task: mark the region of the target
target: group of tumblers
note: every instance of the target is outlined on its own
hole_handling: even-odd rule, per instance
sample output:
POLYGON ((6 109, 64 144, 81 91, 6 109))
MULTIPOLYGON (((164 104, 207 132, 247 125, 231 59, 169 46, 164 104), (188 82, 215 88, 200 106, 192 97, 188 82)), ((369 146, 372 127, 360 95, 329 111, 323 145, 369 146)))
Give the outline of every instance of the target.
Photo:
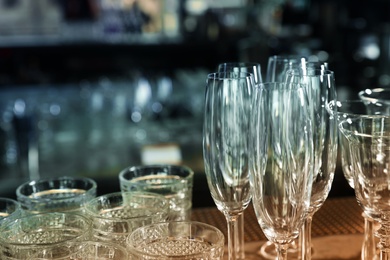
POLYGON ((173 255, 180 258, 180 255, 194 259, 222 259, 224 245, 224 236, 221 231, 209 225, 191 220, 193 172, 189 167, 174 165, 130 166, 119 173, 120 191, 97 196, 97 183, 89 178, 63 177, 31 181, 22 184, 16 189, 17 200, 6 198, 0 198, 0 259, 136 259, 166 259, 173 255))

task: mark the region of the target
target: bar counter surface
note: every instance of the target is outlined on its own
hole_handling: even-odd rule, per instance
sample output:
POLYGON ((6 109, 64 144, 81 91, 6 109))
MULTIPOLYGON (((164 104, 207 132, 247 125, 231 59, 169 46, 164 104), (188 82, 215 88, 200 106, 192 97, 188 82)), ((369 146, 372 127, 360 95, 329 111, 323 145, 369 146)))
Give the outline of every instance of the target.
MULTIPOLYGON (((362 216, 362 210, 358 204, 355 197, 342 197, 328 198, 324 204, 315 214, 313 218, 312 227, 313 260, 360 260, 361 248, 363 240, 364 226, 364 220, 362 216)), ((264 259, 258 253, 260 246, 267 241, 257 221, 252 205, 250 204, 244 213, 245 223, 244 230, 246 254, 248 259, 264 259)), ((192 212, 192 220, 210 224, 218 228, 225 234, 225 239, 227 236, 227 225, 224 215, 215 207, 206 207, 202 208, 194 208, 192 212)))

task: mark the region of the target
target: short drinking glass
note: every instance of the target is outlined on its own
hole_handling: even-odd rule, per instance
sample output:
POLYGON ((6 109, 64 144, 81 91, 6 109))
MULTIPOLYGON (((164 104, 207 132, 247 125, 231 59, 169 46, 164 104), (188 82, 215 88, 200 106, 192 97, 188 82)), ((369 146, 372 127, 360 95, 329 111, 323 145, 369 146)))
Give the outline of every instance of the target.
POLYGON ((189 220, 190 218, 192 206, 192 192, 194 173, 191 169, 185 166, 173 165, 149 165, 145 166, 139 166, 129 167, 123 170, 119 174, 120 186, 122 191, 140 191, 156 193, 163 195, 169 200, 170 206, 169 220, 173 220, 177 221, 182 220, 189 220))

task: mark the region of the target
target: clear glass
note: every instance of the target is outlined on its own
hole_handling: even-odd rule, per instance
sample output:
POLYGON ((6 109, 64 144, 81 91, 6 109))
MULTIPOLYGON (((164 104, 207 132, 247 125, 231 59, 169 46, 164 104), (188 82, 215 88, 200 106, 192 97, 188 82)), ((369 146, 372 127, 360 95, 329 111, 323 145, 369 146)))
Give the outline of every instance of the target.
POLYGON ((85 260, 123 260, 130 259, 126 248, 117 244, 112 242, 92 241, 85 241, 81 243, 80 251, 79 249, 75 254, 75 257, 70 259, 85 260))
MULTIPOLYGON (((365 102, 361 100, 346 100, 342 101, 333 101, 328 104, 329 110, 337 115, 338 123, 342 122, 344 120, 361 117, 368 116, 374 111, 367 107, 365 102)), ((362 245, 361 256, 362 259, 373 259, 371 260, 379 259, 379 252, 377 245, 375 234, 378 224, 378 220, 379 216, 370 216, 369 212, 365 213, 365 209, 362 214, 364 221, 364 236, 362 245)), ((347 138, 339 131, 339 147, 341 164, 343 173, 349 184, 353 189, 355 188, 354 183, 354 172, 352 167, 351 152, 347 138)), ((378 102, 377 104, 372 106, 371 108, 377 107, 380 108, 379 113, 385 105, 378 102)))
POLYGON ((16 189, 17 200, 21 205, 24 211, 31 213, 60 212, 78 212, 82 210, 84 203, 96 197, 97 185, 93 179, 64 176, 50 179, 43 179, 31 181, 22 184, 16 189))
POLYGON ((367 106, 367 110, 368 114, 373 115, 390 115, 390 89, 388 88, 371 88, 373 89, 368 88, 368 89, 363 90, 358 93, 359 99, 363 100, 367 106))
MULTIPOLYGON (((228 62, 219 64, 217 68, 218 72, 244 72, 251 73, 254 78, 254 84, 257 85, 262 83, 262 75, 261 66, 259 63, 251 62, 228 62)), ((237 232, 238 238, 237 238, 239 254, 239 259, 246 259, 245 253, 244 232, 244 211, 238 216, 237 223, 237 227, 238 231, 237 232)))
POLYGON ((7 221, 11 221, 17 218, 22 216, 23 212, 20 203, 15 200, 7 198, 1 197, 0 198, 0 226, 7 221))
MULTIPOLYGON (((268 62, 266 77, 266 82, 284 82, 287 78, 288 74, 291 70, 302 69, 312 69, 327 70, 329 65, 325 62, 319 62, 309 61, 304 57, 296 55, 275 55, 269 57, 268 62)), ((275 246, 270 242, 263 244, 260 249, 259 252, 262 257, 268 259, 275 259, 276 255, 275 246)), ((301 251, 300 246, 301 244, 298 237, 291 245, 288 251, 290 259, 299 259, 301 251)))
POLYGON ((287 71, 298 66, 300 66, 301 63, 306 62, 306 58, 296 55, 273 55, 268 58, 268 62, 266 72, 265 81, 263 82, 284 82, 287 71))
POLYGON ((208 75, 206 86, 203 131, 203 152, 205 167, 205 171, 211 195, 218 209, 225 215, 228 226, 228 259, 240 259, 240 252, 238 236, 237 220, 247 207, 251 199, 249 179, 249 160, 248 156, 249 142, 248 129, 250 129, 251 94, 253 90, 254 83, 252 74, 240 72, 236 73, 227 72, 225 73, 212 73, 208 75))
POLYGON ((13 221, 6 222, 2 227, 0 234, 0 253, 1 259, 63 259, 70 258, 75 251, 79 250, 79 242, 85 241, 90 239, 90 221, 86 217, 79 214, 69 213, 51 212, 53 213, 35 214, 30 214, 17 219, 13 221))
POLYGON ((261 83, 263 82, 262 77, 261 65, 259 63, 253 62, 225 62, 227 63, 222 63, 218 64, 217 71, 220 73, 224 73, 228 72, 228 73, 233 72, 240 73, 238 72, 251 73, 253 76, 254 84, 256 85, 261 83))
POLYGON ((274 82, 261 84, 254 90, 253 111, 251 118, 250 139, 250 163, 252 194, 252 200, 258 221, 267 239, 275 244, 277 253, 277 260, 287 259, 287 250, 289 246, 297 237, 308 214, 313 180, 313 138, 308 97, 305 86, 300 84, 274 82))
POLYGON ((310 116, 313 128, 314 160, 314 172, 310 205, 308 215, 300 235, 301 249, 302 259, 310 260, 312 253, 311 231, 312 219, 315 213, 320 209, 327 198, 333 182, 337 159, 338 139, 337 116, 327 110, 327 104, 332 101, 336 101, 336 94, 334 73, 324 68, 320 69, 309 64, 310 66, 293 69, 287 72, 287 81, 303 83, 306 87, 309 99, 309 104, 311 112, 310 116))
POLYGON ((132 259, 146 259, 150 260, 165 259, 212 260, 222 260, 224 252, 224 235, 220 230, 210 225, 204 223, 191 221, 187 222, 182 222, 170 222, 153 224, 141 227, 132 232, 127 241, 129 253, 132 259))
POLYGON ((169 200, 170 206, 169 220, 171 221, 190 220, 192 205, 192 195, 194 174, 193 170, 186 166, 178 165, 161 164, 159 165, 133 166, 122 170, 119 174, 120 187, 122 191, 139 191, 156 193, 164 196, 169 200))
POLYGON ((390 207, 388 203, 390 196, 389 168, 390 162, 390 118, 387 116, 373 115, 375 116, 364 115, 342 120, 339 126, 341 133, 347 138, 351 155, 352 168, 353 172, 355 193, 357 201, 367 215, 372 216, 379 216, 380 229, 375 233, 379 236, 380 259, 389 259, 389 254, 390 242, 388 234, 390 231, 389 227, 390 223, 390 207))
POLYGON ((135 191, 133 192, 119 192, 111 193, 99 196, 91 200, 84 205, 85 213, 92 221, 92 235, 95 240, 100 241, 111 241, 123 246, 126 246, 126 238, 133 230, 139 227, 154 223, 163 222, 167 220, 169 212, 169 202, 164 196, 153 193, 139 192, 135 191))

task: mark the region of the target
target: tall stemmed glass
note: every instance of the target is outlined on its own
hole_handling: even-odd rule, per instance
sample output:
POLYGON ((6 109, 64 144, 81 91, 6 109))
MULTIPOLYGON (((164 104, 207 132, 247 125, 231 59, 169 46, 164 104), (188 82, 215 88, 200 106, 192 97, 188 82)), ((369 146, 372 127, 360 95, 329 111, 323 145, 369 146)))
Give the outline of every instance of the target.
POLYGON ((317 69, 309 67, 290 70, 287 74, 287 80, 293 82, 300 82, 306 85, 310 103, 311 113, 310 118, 312 119, 313 129, 314 157, 314 171, 313 184, 309 212, 300 235, 301 251, 301 257, 306 260, 310 260, 312 252, 311 241, 311 228, 313 216, 323 204, 327 198, 333 182, 337 158, 337 150, 338 140, 337 135, 338 131, 337 126, 337 118, 333 113, 329 113, 326 106, 331 101, 336 101, 336 95, 334 73, 331 71, 323 69, 317 69))
MULTIPOLYGON (((247 72, 252 74, 254 79, 254 84, 257 85, 262 83, 262 79, 261 66, 259 63, 253 62, 227 62, 219 64, 217 68, 218 72, 247 72)), ((237 230, 238 239, 237 237, 238 246, 237 246, 239 251, 240 259, 245 259, 244 238, 244 211, 239 216, 237 222, 237 226, 238 232, 237 230)))
POLYGON ((296 239, 307 215, 308 211, 313 180, 313 138, 308 99, 306 88, 300 84, 272 82, 262 84, 254 90, 253 107, 251 118, 252 124, 250 131, 250 177, 252 189, 252 201, 258 221, 263 232, 268 239, 276 245, 277 259, 282 260, 287 258, 287 250, 290 243, 296 239))
POLYGON ((224 73, 212 73, 208 75, 206 84, 203 139, 203 153, 208 184, 212 197, 218 209, 225 215, 228 225, 228 255, 229 259, 240 259, 239 245, 236 225, 240 214, 246 209, 251 199, 249 179, 248 158, 248 147, 249 137, 248 132, 250 128, 251 95, 254 86, 252 74, 239 72, 235 73, 228 72, 224 73))
POLYGON ((389 116, 381 116, 377 115, 371 116, 365 115, 354 118, 349 118, 341 122, 339 126, 341 132, 348 140, 351 153, 351 157, 355 191, 356 198, 362 209, 370 215, 380 215, 380 228, 376 233, 380 240, 379 244, 381 260, 390 259, 390 206, 389 202, 390 198, 390 120, 389 116))
MULTIPOLYGON (((356 118, 364 116, 369 116, 370 113, 377 114, 381 114, 384 104, 378 102, 375 106, 373 104, 369 113, 364 101, 360 100, 345 100, 343 101, 333 101, 329 102, 328 107, 331 113, 335 113, 339 123, 344 120, 356 118), (372 110, 376 105, 379 109, 379 111, 372 110)), ((361 253, 361 259, 368 259, 373 260, 378 259, 377 252, 377 248, 375 238, 375 225, 379 216, 370 216, 370 211, 363 210, 362 215, 364 219, 364 236, 361 253)), ((341 165, 344 176, 351 188, 355 189, 351 157, 351 152, 347 138, 339 131, 339 146, 341 165)))

